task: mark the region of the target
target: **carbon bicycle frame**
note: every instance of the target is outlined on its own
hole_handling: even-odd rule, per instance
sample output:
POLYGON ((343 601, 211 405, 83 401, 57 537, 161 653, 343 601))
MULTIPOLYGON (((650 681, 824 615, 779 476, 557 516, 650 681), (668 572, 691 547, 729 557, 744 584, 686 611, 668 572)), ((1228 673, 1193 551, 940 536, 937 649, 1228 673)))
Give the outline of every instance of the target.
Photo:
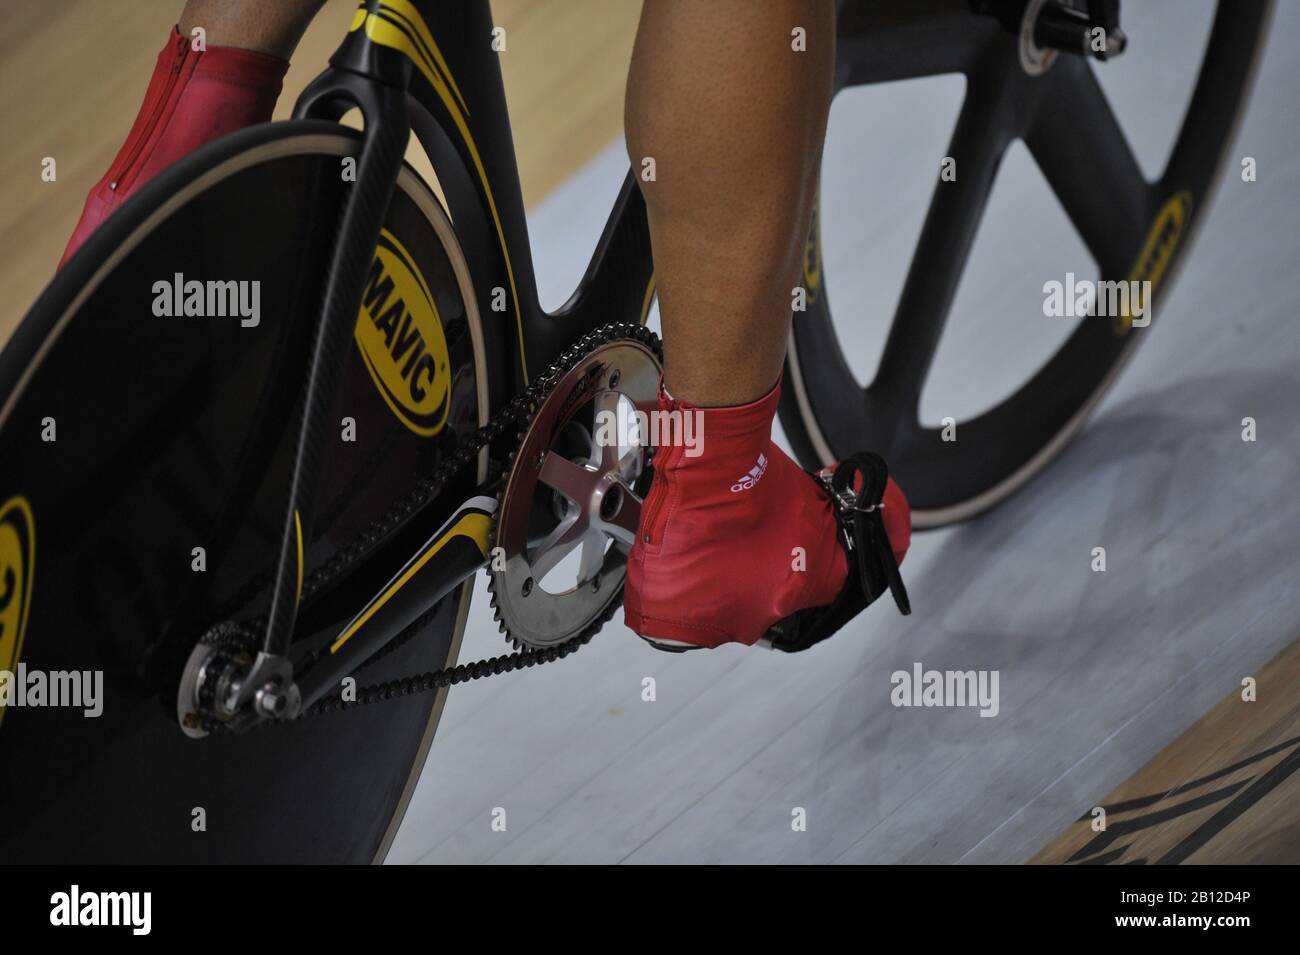
MULTIPOLYGON (((495 342, 513 373, 492 398, 493 406, 515 392, 580 334, 610 322, 643 318, 653 290, 649 240, 642 197, 631 174, 626 177, 589 266, 572 298, 555 313, 545 312, 538 301, 521 190, 497 52, 493 50, 493 25, 487 0, 463 0, 451 4, 434 0, 362 0, 345 41, 331 59, 330 68, 303 93, 295 109, 296 117, 337 119, 355 104, 365 108, 368 93, 376 83, 406 91, 410 126, 430 158, 448 202, 451 217, 468 260, 483 315, 498 315, 509 324, 511 336, 495 342), (505 289, 507 306, 504 314, 489 307, 493 289, 505 289)), ((392 121, 391 115, 366 115, 367 134, 392 121)))
MULTIPOLYGON (((584 276, 568 301, 557 312, 545 312, 538 300, 517 167, 488 0, 363 0, 328 69, 305 90, 295 106, 295 118, 338 120, 354 106, 361 109, 364 127, 356 180, 344 214, 315 345, 264 648, 244 685, 247 699, 269 679, 290 680, 294 673, 287 659, 299 609, 293 581, 300 578, 301 542, 310 533, 314 487, 320 459, 323 418, 355 321, 363 283, 411 131, 432 162, 468 265, 484 333, 490 408, 500 408, 568 345, 592 329, 614 322, 645 322, 655 283, 644 203, 631 173, 625 178, 584 276), (505 312, 492 307, 504 291, 505 312)), ((478 496, 442 515, 437 530, 380 590, 327 650, 316 654, 296 680, 304 708, 322 697, 425 610, 485 564, 493 500, 478 496)))

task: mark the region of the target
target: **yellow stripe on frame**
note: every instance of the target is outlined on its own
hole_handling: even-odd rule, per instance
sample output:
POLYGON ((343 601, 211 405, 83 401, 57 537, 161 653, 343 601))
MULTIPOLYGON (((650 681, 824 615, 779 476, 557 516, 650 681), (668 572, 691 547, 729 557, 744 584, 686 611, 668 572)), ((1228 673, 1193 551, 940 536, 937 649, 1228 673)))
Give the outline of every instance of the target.
POLYGON ((294 513, 296 534, 297 568, 297 578, 296 603, 300 601, 302 592, 304 571, 304 550, 302 530, 299 512, 295 509, 294 513))
POLYGON ((419 12, 409 0, 381 0, 380 9, 386 8, 409 21, 414 26, 418 40, 422 42, 424 46, 436 62, 436 66, 444 76, 467 115, 470 111, 455 81, 453 76, 430 31, 419 12))
POLYGON ((471 538, 486 558, 492 522, 488 516, 476 513, 466 515, 459 520, 397 578, 343 631, 331 646, 330 652, 335 653, 358 631, 450 541, 454 536, 465 536, 471 538))

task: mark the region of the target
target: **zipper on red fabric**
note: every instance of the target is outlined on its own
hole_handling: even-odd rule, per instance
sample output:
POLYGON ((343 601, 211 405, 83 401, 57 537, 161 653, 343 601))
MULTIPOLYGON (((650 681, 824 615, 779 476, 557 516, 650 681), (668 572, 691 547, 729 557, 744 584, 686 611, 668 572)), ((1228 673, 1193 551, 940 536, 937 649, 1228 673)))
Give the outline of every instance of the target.
MULTIPOLYGON (((667 493, 666 481, 655 480, 652 485, 642 513, 641 526, 642 542, 647 544, 654 543, 658 537, 660 529, 655 524, 667 493)), ((659 448, 656 457, 659 468, 665 468, 668 464, 668 458, 674 447, 659 448)))
POLYGON ((179 34, 176 41, 180 58, 172 64, 165 84, 151 111, 147 121, 131 150, 119 167, 110 173, 109 189, 117 193, 128 189, 140 172, 136 169, 129 182, 124 178, 149 141, 165 110, 180 74, 189 57, 190 50, 189 39, 179 34))

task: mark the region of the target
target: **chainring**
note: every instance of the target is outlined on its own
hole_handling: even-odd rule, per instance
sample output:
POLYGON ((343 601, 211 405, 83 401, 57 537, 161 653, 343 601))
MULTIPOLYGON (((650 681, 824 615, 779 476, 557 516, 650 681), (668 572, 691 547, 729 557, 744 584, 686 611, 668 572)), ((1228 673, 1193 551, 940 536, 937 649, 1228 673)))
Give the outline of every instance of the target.
POLYGON ((620 325, 602 330, 588 348, 574 355, 524 420, 515 452, 511 455, 494 522, 488 585, 495 618, 510 643, 540 649, 558 646, 584 632, 595 620, 608 619, 622 598, 627 558, 635 539, 642 501, 649 486, 651 452, 643 414, 655 409, 663 355, 657 336, 640 326, 620 325))

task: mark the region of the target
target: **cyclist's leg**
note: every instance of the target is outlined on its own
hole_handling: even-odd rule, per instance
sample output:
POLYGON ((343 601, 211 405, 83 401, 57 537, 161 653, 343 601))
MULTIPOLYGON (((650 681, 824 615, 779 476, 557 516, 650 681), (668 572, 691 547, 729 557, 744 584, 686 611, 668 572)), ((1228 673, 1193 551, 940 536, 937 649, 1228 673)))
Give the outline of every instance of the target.
POLYGON ((655 180, 640 183, 648 207, 664 336, 666 385, 674 395, 701 405, 730 405, 755 400, 770 390, 782 368, 791 301, 811 214, 831 93, 835 25, 833 4, 814 0, 648 0, 643 9, 627 86, 626 119, 629 152, 638 173, 644 156, 655 160, 655 180), (806 30, 807 51, 792 50, 794 28, 806 30))
POLYGON ((196 27, 204 29, 208 43, 264 53, 286 60, 290 58, 308 25, 326 0, 188 0, 178 22, 178 31, 189 38, 196 27))
MULTIPOLYGON (((643 8, 628 84, 626 116, 629 153, 637 172, 653 157, 655 176, 641 181, 648 211, 664 334, 666 390, 660 408, 693 412, 702 418, 702 446, 661 448, 656 456, 654 483, 629 563, 625 620, 641 635, 698 646, 755 642, 776 622, 801 609, 831 604, 845 587, 849 564, 838 538, 834 509, 823 492, 770 438, 790 319, 792 287, 796 285, 813 202, 831 93, 835 30, 833 3, 813 0, 650 0, 643 8)), ((886 494, 888 530, 897 559, 906 549, 910 528, 904 499, 892 482, 886 494)))
POLYGON ((287 59, 324 0, 189 0, 159 57, 135 123, 105 176, 92 188, 79 221, 61 261, 61 266, 126 198, 164 168, 200 146, 237 129, 270 119, 288 65, 287 59))

